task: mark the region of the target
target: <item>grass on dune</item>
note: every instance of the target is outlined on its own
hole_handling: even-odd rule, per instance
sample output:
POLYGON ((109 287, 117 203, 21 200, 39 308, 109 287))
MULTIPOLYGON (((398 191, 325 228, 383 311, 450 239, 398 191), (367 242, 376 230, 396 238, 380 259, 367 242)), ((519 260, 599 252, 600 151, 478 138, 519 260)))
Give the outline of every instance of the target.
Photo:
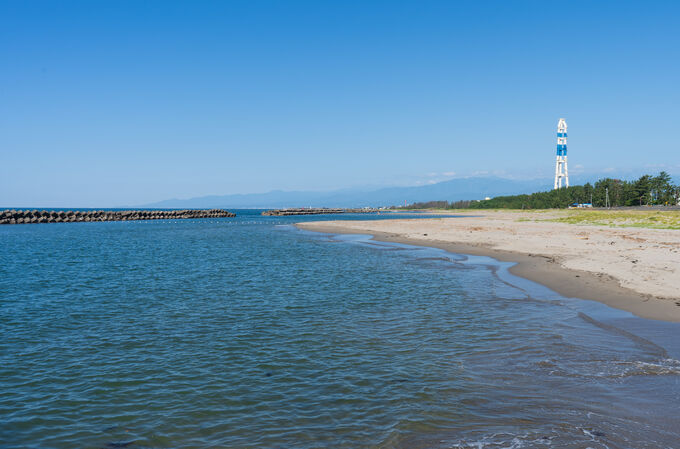
POLYGON ((428 209, 432 212, 471 215, 475 215, 475 213, 494 212, 512 213, 523 214, 516 221, 520 222, 541 221, 555 222, 579 225, 588 225, 618 227, 631 227, 680 230, 680 211, 676 210, 671 211, 649 210, 612 210, 562 209, 535 209, 531 210, 509 209, 428 209))
POLYGON ((564 216, 553 218, 546 220, 556 222, 581 225, 593 225, 617 227, 633 227, 663 229, 680 229, 680 211, 641 211, 637 210, 633 211, 606 210, 568 210, 564 216))

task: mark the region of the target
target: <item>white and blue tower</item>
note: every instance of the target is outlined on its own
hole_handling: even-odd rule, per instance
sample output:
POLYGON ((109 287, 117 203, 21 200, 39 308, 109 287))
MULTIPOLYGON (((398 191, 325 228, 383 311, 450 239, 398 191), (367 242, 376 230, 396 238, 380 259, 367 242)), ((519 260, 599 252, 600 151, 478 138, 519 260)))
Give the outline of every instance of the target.
POLYGON ((557 146, 556 161, 555 174, 554 189, 558 189, 562 188, 563 180, 564 180, 565 187, 569 187, 569 183, 567 163, 567 125, 564 118, 560 118, 558 123, 557 132, 557 146))

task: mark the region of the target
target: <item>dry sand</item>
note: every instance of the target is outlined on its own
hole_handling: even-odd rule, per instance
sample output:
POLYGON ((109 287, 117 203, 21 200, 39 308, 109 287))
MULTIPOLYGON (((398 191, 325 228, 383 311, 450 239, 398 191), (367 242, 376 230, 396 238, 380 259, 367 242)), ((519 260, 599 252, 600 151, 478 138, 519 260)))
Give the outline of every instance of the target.
POLYGON ((680 230, 670 230, 587 226, 540 221, 535 223, 536 214, 515 212, 475 211, 475 217, 458 216, 449 218, 376 220, 370 221, 331 221, 298 223, 301 229, 331 233, 354 233, 371 234, 378 240, 441 248, 452 252, 490 256, 499 260, 519 262, 510 270, 515 274, 545 285, 565 296, 594 300, 631 312, 640 317, 668 321, 680 322, 680 230))

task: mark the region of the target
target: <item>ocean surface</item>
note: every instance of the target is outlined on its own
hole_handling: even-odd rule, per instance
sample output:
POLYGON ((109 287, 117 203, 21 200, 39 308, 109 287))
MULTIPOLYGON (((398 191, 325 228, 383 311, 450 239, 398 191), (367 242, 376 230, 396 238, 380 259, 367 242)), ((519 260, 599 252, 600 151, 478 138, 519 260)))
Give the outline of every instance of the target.
MULTIPOLYGON (((376 242, 365 236, 333 236, 297 230, 292 223, 325 217, 262 217, 252 211, 237 211, 238 218, 0 226, 0 448, 16 448, 675 448, 680 447, 680 326, 644 320, 593 302, 566 298, 507 272, 509 264, 432 249, 376 242)), ((347 216, 331 219, 380 219, 386 216, 347 216)))

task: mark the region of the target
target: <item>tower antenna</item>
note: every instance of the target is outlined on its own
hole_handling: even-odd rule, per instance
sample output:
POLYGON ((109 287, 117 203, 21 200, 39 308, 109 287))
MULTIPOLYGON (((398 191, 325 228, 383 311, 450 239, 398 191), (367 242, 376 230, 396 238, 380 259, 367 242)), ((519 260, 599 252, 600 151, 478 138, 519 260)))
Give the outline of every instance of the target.
POLYGON ((555 174, 554 189, 558 189, 562 188, 562 182, 564 179, 565 187, 569 187, 569 183, 567 163, 567 125, 564 118, 560 118, 558 123, 557 132, 557 146, 556 161, 555 174))

